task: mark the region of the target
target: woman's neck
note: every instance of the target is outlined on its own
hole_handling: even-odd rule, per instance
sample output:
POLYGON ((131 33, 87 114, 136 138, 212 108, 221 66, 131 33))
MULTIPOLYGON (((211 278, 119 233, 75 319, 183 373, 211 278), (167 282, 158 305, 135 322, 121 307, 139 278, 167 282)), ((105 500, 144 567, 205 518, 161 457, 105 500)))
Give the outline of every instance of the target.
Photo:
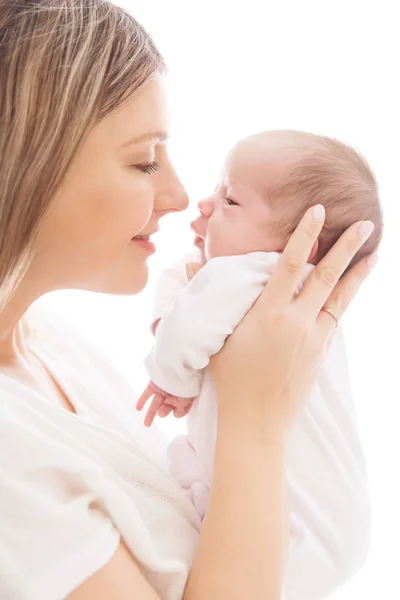
POLYGON ((23 317, 32 302, 25 298, 17 291, 0 313, 0 365, 11 366, 17 364, 26 359, 28 353, 26 342, 26 327, 23 320, 23 317))

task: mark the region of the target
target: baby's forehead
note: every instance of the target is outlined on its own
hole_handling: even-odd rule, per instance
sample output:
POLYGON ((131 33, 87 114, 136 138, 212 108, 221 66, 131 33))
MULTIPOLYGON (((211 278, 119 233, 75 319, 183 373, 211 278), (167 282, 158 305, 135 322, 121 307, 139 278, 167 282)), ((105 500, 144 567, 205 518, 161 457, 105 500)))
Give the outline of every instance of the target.
POLYGON ((284 146, 273 136, 264 135, 266 136, 253 136, 240 141, 234 146, 228 154, 224 163, 223 172, 223 176, 228 180, 244 184, 255 188, 259 193, 264 195, 273 184, 282 176, 287 169, 292 157, 294 156, 294 151, 288 146, 284 146))
POLYGON ((262 132, 245 138, 237 142, 230 151, 227 158, 237 161, 246 161, 267 162, 290 159, 302 151, 309 150, 313 143, 313 136, 302 132, 292 131, 272 131, 268 132, 262 132))

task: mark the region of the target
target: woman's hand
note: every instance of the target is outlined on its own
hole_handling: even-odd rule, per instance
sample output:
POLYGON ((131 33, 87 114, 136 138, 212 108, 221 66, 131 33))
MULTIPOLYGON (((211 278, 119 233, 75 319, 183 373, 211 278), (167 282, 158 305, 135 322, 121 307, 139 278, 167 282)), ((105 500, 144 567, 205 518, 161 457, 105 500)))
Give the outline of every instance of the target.
POLYGON ((369 272, 373 261, 366 259, 361 260, 338 282, 341 276, 358 250, 369 236, 373 228, 369 222, 358 222, 347 229, 329 252, 314 269, 296 298, 294 294, 311 250, 323 226, 325 212, 322 206, 317 206, 307 212, 290 239, 276 269, 260 297, 227 341, 223 349, 211 359, 210 368, 217 394, 219 427, 226 425, 234 428, 236 435, 261 435, 269 438, 285 440, 295 416, 315 381, 330 337, 335 329, 336 322, 332 315, 320 310, 325 306, 341 317, 369 272))

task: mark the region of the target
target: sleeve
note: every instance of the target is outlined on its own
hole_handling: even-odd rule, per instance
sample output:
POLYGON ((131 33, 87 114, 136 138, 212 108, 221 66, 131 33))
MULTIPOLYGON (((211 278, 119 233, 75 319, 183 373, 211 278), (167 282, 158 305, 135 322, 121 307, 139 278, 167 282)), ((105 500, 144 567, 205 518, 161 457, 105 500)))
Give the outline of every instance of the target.
POLYGON ((30 422, 18 422, 13 418, 4 418, 0 412, 0 451, 2 459, 0 469, 0 597, 12 600, 54 600, 64 598, 109 561, 116 550, 120 537, 104 508, 101 501, 85 482, 85 459, 81 457, 82 473, 72 463, 67 445, 63 450, 57 442, 44 435, 30 422))
POLYGON ((155 384, 171 394, 183 397, 191 397, 199 395, 201 380, 201 370, 208 365, 210 357, 221 349, 226 339, 240 322, 259 296, 268 280, 272 267, 276 260, 272 253, 253 253, 246 255, 213 258, 199 271, 188 285, 179 292, 172 307, 165 311, 157 332, 153 349, 144 362, 150 377, 155 384))
POLYGON ((199 257, 195 251, 186 254, 181 258, 173 263, 164 270, 162 272, 155 286, 153 296, 151 325, 161 318, 165 310, 173 305, 177 295, 188 283, 185 270, 185 265, 190 262, 199 262, 199 257))

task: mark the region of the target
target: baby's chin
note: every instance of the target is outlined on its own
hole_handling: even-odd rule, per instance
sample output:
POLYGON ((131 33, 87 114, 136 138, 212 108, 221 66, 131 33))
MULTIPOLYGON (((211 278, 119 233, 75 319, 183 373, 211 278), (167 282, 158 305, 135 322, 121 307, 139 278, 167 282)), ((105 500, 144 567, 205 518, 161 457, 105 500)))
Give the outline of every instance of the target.
POLYGON ((233 244, 226 244, 228 243, 221 244, 217 244, 207 243, 207 238, 204 245, 204 257, 206 261, 210 260, 214 258, 241 255, 246 253, 250 250, 245 249, 243 252, 243 248, 237 247, 233 244))
POLYGON ((194 244, 197 249, 197 254, 200 264, 204 265, 207 261, 208 260, 206 254, 205 244, 203 240, 199 240, 201 239, 199 237, 195 244, 194 244))
POLYGON ((206 262, 210 260, 215 258, 222 257, 233 256, 243 254, 242 252, 236 252, 234 250, 230 251, 227 251, 205 252, 204 257, 206 262))
POLYGON ((204 263, 214 258, 222 257, 235 256, 246 254, 250 252, 254 252, 260 250, 257 248, 253 248, 251 243, 244 245, 237 245, 225 242, 223 243, 213 243, 207 240, 206 238, 205 242, 197 247, 201 251, 204 259, 204 263))

